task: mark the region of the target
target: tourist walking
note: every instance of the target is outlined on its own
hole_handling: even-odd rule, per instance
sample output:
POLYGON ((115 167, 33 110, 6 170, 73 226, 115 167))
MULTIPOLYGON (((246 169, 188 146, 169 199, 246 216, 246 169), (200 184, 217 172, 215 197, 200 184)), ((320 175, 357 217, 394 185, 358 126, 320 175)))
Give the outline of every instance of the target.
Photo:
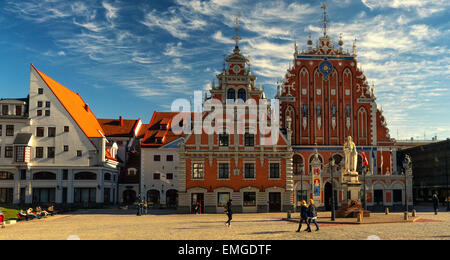
POLYGON ((433 204, 435 215, 439 214, 438 213, 439 207, 439 200, 437 194, 433 194, 433 199, 432 197, 433 204))
POLYGON ((304 231, 311 231, 310 226, 308 222, 308 207, 305 200, 304 199, 301 203, 300 212, 300 218, 298 230, 295 232, 301 232, 302 223, 305 222, 307 225, 307 229, 304 231))
POLYGON ((319 231, 319 226, 317 222, 317 208, 314 203, 314 200, 312 199, 310 199, 310 203, 308 209, 309 220, 308 218, 309 226, 309 232, 311 232, 310 225, 311 227, 311 222, 315 222, 314 223, 316 227, 316 232, 319 231))
POLYGON ((227 204, 225 208, 225 213, 227 214, 228 218, 228 219, 225 223, 225 224, 227 227, 231 227, 232 213, 232 200, 230 199, 227 203, 227 204))

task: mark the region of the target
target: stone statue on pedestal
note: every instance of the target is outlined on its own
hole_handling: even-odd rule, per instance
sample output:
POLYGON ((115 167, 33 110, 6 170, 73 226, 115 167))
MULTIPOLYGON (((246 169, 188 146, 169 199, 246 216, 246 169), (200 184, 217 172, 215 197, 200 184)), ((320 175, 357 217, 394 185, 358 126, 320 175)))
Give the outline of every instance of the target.
POLYGON ((345 170, 348 172, 356 172, 358 159, 358 155, 355 143, 352 141, 352 137, 348 135, 347 140, 348 141, 344 144, 345 162, 345 170))

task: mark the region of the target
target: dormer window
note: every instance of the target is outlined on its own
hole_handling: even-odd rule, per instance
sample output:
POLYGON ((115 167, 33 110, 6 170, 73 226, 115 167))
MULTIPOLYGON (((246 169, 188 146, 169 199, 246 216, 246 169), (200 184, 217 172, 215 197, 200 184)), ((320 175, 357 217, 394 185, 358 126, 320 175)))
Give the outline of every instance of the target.
POLYGON ((229 91, 228 89, 227 98, 228 100, 232 100, 234 101, 236 96, 235 95, 235 91, 234 89, 230 89, 229 91))
POLYGON ((129 169, 128 170, 128 176, 135 176, 136 174, 136 169, 135 168, 131 168, 129 169))
POLYGON ((167 130, 168 127, 167 124, 161 124, 160 126, 160 130, 167 130))
POLYGON ((247 97, 246 92, 244 89, 240 89, 238 92, 238 99, 243 100, 243 102, 246 102, 247 97))
POLYGON ((158 144, 162 144, 162 138, 158 137, 156 139, 155 137, 155 142, 158 144))

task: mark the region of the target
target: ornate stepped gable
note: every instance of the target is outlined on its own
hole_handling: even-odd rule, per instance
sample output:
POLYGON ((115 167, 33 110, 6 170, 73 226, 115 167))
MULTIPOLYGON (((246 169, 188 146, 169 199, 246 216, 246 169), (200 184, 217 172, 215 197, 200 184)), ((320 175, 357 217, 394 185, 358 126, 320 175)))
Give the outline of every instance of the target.
POLYGON ((341 35, 336 48, 332 40, 326 33, 326 14, 325 12, 324 27, 324 33, 314 48, 310 35, 307 44, 307 49, 299 52, 297 44, 295 44, 294 65, 289 68, 278 90, 276 98, 281 99, 280 124, 282 128, 286 128, 288 116, 292 119, 293 134, 292 139, 294 145, 343 145, 347 136, 353 136, 357 145, 393 145, 394 140, 390 138, 389 131, 382 111, 377 108, 376 98, 374 94, 374 85, 370 86, 364 73, 358 66, 356 51, 356 39, 353 45, 353 50, 352 54, 344 50, 344 42, 341 35))

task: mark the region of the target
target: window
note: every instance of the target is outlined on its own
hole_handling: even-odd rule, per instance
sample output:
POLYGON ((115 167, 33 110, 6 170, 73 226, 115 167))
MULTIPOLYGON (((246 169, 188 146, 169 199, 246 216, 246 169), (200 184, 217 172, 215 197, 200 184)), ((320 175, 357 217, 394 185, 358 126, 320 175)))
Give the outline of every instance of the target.
POLYGON ((229 179, 230 177, 229 164, 227 163, 219 163, 219 174, 218 178, 221 179, 229 179))
POLYGON ((54 127, 49 127, 48 130, 48 137, 55 137, 56 135, 56 128, 54 127))
POLYGON ((44 128, 42 127, 37 127, 36 130, 36 137, 44 137, 44 128))
POLYGON ((75 174, 74 179, 77 180, 97 180, 97 175, 95 173, 89 172, 82 172, 75 174))
POLYGON ((77 153, 77 157, 82 157, 83 156, 83 152, 80 150, 78 150, 77 153))
POLYGON ((34 204, 45 203, 54 203, 55 201, 55 193, 56 193, 54 188, 33 188, 33 202, 34 204))
POLYGON ((0 136, 2 136, 2 125, 0 125, 0 136))
POLYGON ((192 175, 193 179, 202 179, 204 178, 204 174, 203 163, 194 163, 193 166, 193 173, 192 175))
POLYGON ((5 158, 12 158, 13 156, 13 147, 11 146, 6 146, 5 149, 5 158))
POLYGON ((44 91, 43 88, 39 88, 38 90, 38 94, 41 95, 42 95, 44 91))
POLYGON ((68 145, 64 145, 64 152, 68 152, 69 150, 69 146, 68 145))
POLYGON ((56 180, 57 178, 56 174, 55 173, 47 172, 41 172, 33 174, 33 180, 56 180))
POLYGON ((246 133, 245 136, 245 146, 248 147, 253 147, 254 145, 254 135, 252 134, 246 133))
POLYGON ((27 170, 21 170, 20 173, 20 180, 26 180, 27 176, 26 178, 27 172, 27 170))
POLYGON ((303 160, 301 156, 299 155, 295 155, 293 159, 293 165, 294 167, 293 171, 294 175, 298 175, 296 176, 303 174, 304 169, 303 160))
POLYGON ((109 173, 105 173, 104 178, 105 181, 111 181, 112 179, 112 175, 109 173))
MULTIPOLYGON (((308 190, 297 190, 297 202, 299 202, 303 200, 307 200, 308 198, 308 190)), ((302 188, 305 189, 305 187, 302 188)))
POLYGON ((136 174, 136 169, 132 168, 131 168, 129 169, 128 170, 128 176, 135 176, 136 174))
POLYGON ((244 166, 244 178, 247 179, 255 179, 255 164, 253 163, 245 163, 244 166))
POLYGON ((235 93, 234 89, 230 89, 229 91, 228 89, 227 98, 228 100, 232 100, 235 101, 235 93))
POLYGON ((68 180, 68 176, 69 170, 67 169, 63 169, 63 175, 62 179, 64 180, 68 180))
POLYGON ((2 115, 7 116, 9 113, 9 106, 7 105, 3 105, 2 108, 2 115))
POLYGON ((45 116, 48 116, 46 117, 50 116, 50 110, 46 110, 45 112, 45 116))
POLYGON ((224 147, 230 146, 229 145, 229 135, 227 134, 220 134, 219 137, 219 146, 224 147))
POLYGON ((82 203, 86 202, 91 203, 96 203, 96 192, 97 194, 96 188, 75 188, 74 191, 74 202, 77 203, 82 203))
POLYGON ((220 207, 224 207, 228 204, 227 203, 230 199, 230 193, 220 192, 218 194, 218 201, 217 206, 220 207))
POLYGON ((256 206, 256 192, 244 192, 244 199, 243 206, 246 207, 251 207, 256 206))
POLYGON ((43 107, 43 102, 42 101, 38 101, 37 105, 39 108, 43 107))
POLYGON ((22 107, 23 106, 19 105, 17 106, 16 107, 16 116, 21 116, 22 114, 22 107))
POLYGON ((14 189, 12 188, 0 188, 0 204, 12 204, 13 202, 14 189))
POLYGON ((238 99, 243 100, 241 101, 246 102, 246 97, 247 99, 246 95, 246 91, 244 89, 240 89, 238 92, 238 99))
POLYGON ((51 102, 47 101, 46 104, 46 108, 50 108, 51 106, 51 102))
POLYGON ((159 161, 157 162, 161 161, 161 156, 159 155, 154 155, 154 161, 159 161))
POLYGON ((42 147, 36 147, 36 158, 43 158, 44 156, 44 148, 42 147))
POLYGON ((42 110, 37 110, 37 116, 42 116, 43 114, 42 115, 42 110))
POLYGON ((175 160, 174 159, 173 155, 167 155, 166 158, 166 160, 171 162, 171 161, 175 160))
POLYGON ((6 136, 14 136, 14 125, 7 125, 6 128, 6 136))
POLYGON ((270 174, 269 178, 274 179, 279 179, 280 177, 280 164, 278 163, 270 163, 270 174))
POLYGON ((15 162, 24 163, 26 160, 25 156, 27 151, 25 146, 15 146, 15 162))
POLYGON ((166 175, 166 179, 169 180, 173 180, 173 176, 175 176, 171 173, 167 173, 166 175))
POLYGON ((8 172, 0 172, 0 180, 14 180, 14 175, 12 173, 8 172))
POLYGON ((156 180, 160 180, 161 179, 161 175, 158 173, 154 173, 153 175, 153 179, 156 180))
POLYGON ((55 158, 55 147, 48 147, 47 152, 47 158, 55 158))
POLYGON ((69 126, 64 126, 64 132, 69 132, 70 128, 69 126))

